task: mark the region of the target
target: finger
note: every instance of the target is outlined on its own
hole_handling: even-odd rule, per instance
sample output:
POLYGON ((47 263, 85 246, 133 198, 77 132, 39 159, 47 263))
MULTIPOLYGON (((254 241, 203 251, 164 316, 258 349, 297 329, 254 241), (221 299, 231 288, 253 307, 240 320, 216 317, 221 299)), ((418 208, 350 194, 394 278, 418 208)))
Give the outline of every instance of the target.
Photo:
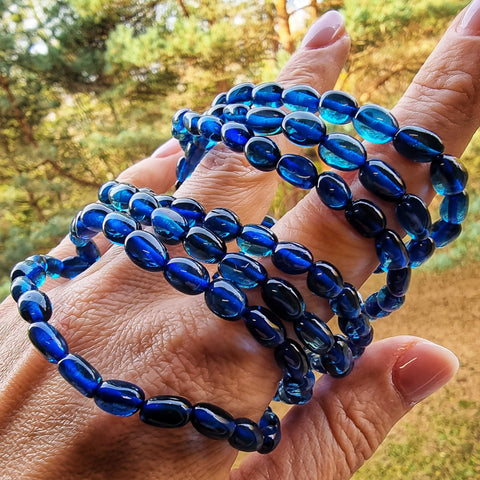
POLYGON ((458 368, 458 359, 447 349, 415 337, 396 337, 373 344, 359 361, 351 375, 339 381, 330 377, 323 377, 316 385, 313 399, 308 406, 294 407, 287 415, 283 422, 282 441, 277 449, 266 458, 255 454, 247 458, 231 476, 231 480, 270 478, 296 478, 309 479, 326 478, 338 480, 347 479, 370 457, 396 422, 414 405, 440 388, 454 376, 458 368))

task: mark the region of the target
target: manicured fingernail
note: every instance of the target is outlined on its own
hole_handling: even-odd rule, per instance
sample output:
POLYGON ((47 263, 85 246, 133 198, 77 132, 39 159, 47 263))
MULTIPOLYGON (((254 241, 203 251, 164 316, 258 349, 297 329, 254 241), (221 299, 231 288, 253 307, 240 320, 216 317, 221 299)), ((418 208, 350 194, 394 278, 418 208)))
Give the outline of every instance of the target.
POLYGON ((180 151, 180 147, 178 142, 176 139, 172 138, 166 142, 156 149, 151 156, 152 157, 158 157, 170 155, 180 151))
POLYGON ((480 0, 473 0, 464 12, 463 16, 460 22, 456 27, 456 31, 464 35, 480 35, 480 0))
POLYGON ((341 14, 335 10, 330 10, 324 14, 310 27, 302 41, 301 47, 311 49, 325 47, 333 43, 345 34, 345 29, 344 20, 341 14))
POLYGON ((392 374, 393 381, 397 389, 403 396, 407 404, 414 405, 430 395, 444 385, 454 376, 457 371, 459 366, 459 362, 456 356, 450 351, 443 347, 427 341, 421 341, 414 344, 400 356, 394 366, 392 374))

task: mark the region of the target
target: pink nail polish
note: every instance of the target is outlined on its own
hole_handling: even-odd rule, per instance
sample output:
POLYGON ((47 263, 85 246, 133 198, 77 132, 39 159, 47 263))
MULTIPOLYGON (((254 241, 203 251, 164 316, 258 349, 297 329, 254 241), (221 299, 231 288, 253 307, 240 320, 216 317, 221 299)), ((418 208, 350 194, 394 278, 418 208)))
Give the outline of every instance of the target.
POLYGON ((175 153, 180 150, 179 144, 177 140, 173 138, 172 138, 160 146, 155 150, 151 156, 152 157, 156 157, 167 156, 175 153))
POLYGON ((335 10, 330 10, 324 14, 310 27, 302 41, 301 47, 310 49, 314 49, 328 46, 344 35, 346 33, 345 29, 344 20, 341 14, 335 10))
POLYGON ((459 23, 456 28, 456 31, 464 35, 471 35, 473 36, 480 35, 480 0, 473 0, 469 5, 464 11, 463 15, 459 23))

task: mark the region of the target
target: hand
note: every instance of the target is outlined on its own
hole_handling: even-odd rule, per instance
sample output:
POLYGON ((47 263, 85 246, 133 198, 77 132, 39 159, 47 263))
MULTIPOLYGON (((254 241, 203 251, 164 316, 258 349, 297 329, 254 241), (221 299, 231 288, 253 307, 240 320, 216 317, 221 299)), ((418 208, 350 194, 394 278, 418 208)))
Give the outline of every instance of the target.
MULTIPOLYGON (((92 401, 80 396, 27 344, 25 323, 20 320, 11 298, 1 305, 0 396, 0 465, 3 478, 42 479, 154 479, 225 479, 229 474, 232 480, 270 478, 347 479, 379 445, 390 428, 411 407, 447 382, 459 367, 455 356, 441 347, 414 337, 396 337, 373 344, 357 363, 351 375, 341 381, 323 376, 317 383, 311 403, 293 408, 283 422, 283 441, 271 455, 252 454, 236 470, 230 471, 237 453, 226 443, 203 438, 190 426, 168 432, 145 425, 136 418, 115 418, 97 409, 92 401)), ((144 272, 133 265, 120 247, 109 247, 101 240, 102 259, 73 281, 50 281, 42 288, 51 297, 55 312, 51 321, 66 337, 72 350, 88 359, 106 378, 118 378, 141 385, 148 396, 166 393, 182 395, 194 402, 207 401, 221 406, 237 417, 259 418, 274 393, 280 375, 271 351, 256 344, 241 323, 223 322, 208 311, 201 296, 185 297, 168 286, 161 275, 144 272)), ((479 124, 480 20, 479 6, 459 15, 393 112, 400 124, 418 124, 439 134, 450 154, 460 155, 479 124)), ((313 191, 281 219, 274 229, 281 240, 295 240, 307 246, 317 258, 334 262, 347 280, 359 287, 376 267, 372 245, 353 232, 341 216, 325 208, 313 191)), ((207 210, 220 206, 235 210, 244 224, 259 222, 271 204, 278 177, 253 170, 242 157, 218 148, 204 160, 191 178, 183 184, 175 196, 192 197, 202 202, 207 210)), ((332 88, 348 53, 349 40, 339 15, 331 12, 322 17, 309 31, 302 45, 279 75, 281 84, 309 83, 320 91, 332 88)), ((149 158, 122 173, 119 179, 165 192, 172 184, 179 146, 171 140, 149 158)), ((409 191, 431 199, 427 169, 399 157, 391 146, 369 147, 369 154, 387 159, 406 179, 409 191)), ((306 297, 309 307, 328 319, 328 309, 315 298, 306 297)), ((73 247, 66 240, 51 253, 61 258, 73 253, 73 247)), ((369 198, 351 175, 353 193, 355 198, 369 198)), ((173 248, 170 255, 183 254, 180 248, 173 248)))

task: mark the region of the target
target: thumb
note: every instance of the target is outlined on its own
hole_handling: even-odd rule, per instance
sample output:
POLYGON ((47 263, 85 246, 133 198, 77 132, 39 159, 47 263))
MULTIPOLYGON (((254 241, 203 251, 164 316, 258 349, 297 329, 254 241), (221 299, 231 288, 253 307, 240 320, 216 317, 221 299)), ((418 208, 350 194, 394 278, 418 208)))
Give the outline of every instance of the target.
POLYGON ((307 407, 293 407, 283 421, 283 438, 278 448, 266 458, 253 454, 243 462, 238 470, 232 473, 232 480, 265 478, 342 480, 350 477, 378 447, 394 424, 413 406, 447 383, 456 373, 459 363, 455 355, 443 347, 416 337, 400 336, 378 342, 369 347, 349 376, 340 380, 325 376, 316 385, 313 399, 307 407))

